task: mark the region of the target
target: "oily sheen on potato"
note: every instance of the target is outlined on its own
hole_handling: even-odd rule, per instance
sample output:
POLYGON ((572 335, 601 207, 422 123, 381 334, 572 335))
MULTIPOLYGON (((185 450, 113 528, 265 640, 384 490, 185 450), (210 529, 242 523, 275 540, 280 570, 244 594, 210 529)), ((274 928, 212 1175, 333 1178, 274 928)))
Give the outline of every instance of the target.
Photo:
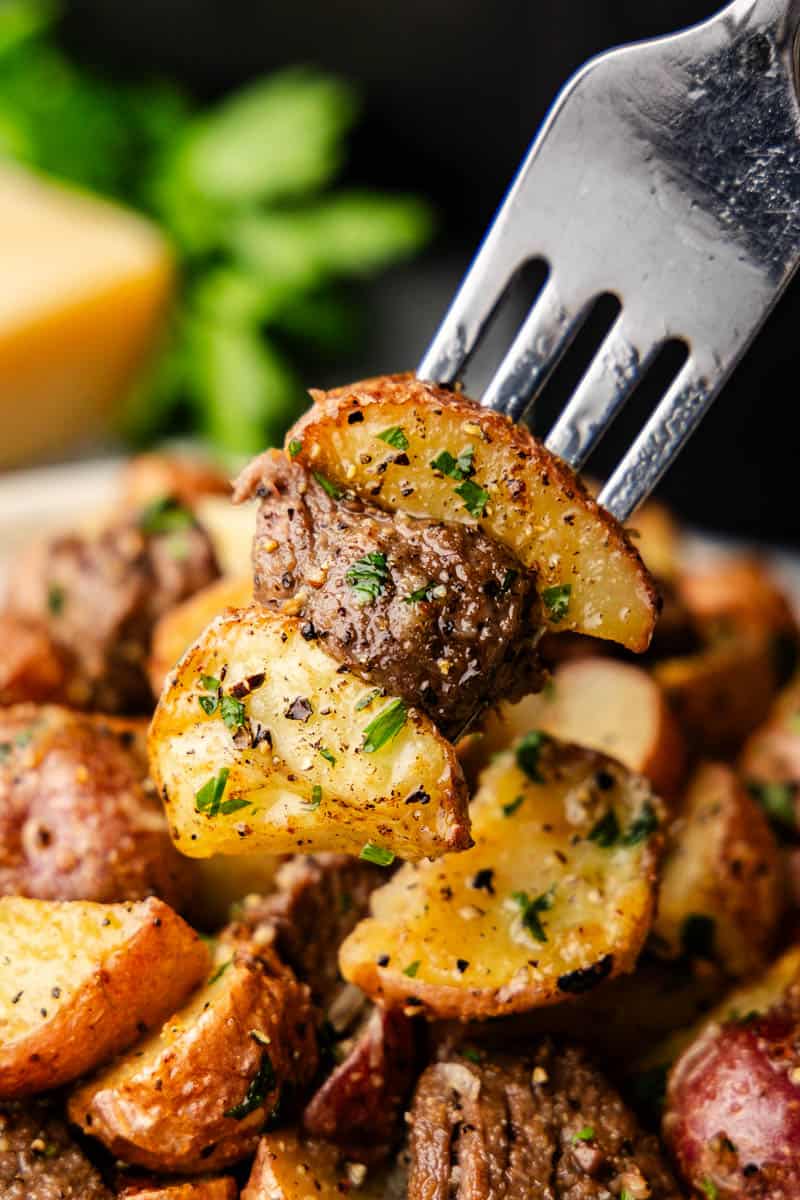
POLYGON ((16 1097, 51 1089, 77 1077, 127 1047, 144 1029, 165 1018, 209 969, 210 955, 202 940, 166 905, 157 899, 113 905, 76 901, 54 902, 3 896, 0 907, 0 1098, 16 1097))
POLYGON ((303 638, 301 622, 253 607, 218 617, 186 654, 169 680, 154 716, 150 737, 151 769, 166 807, 174 842, 183 853, 195 857, 260 850, 271 853, 335 850, 358 854, 369 843, 374 862, 389 862, 394 855, 413 860, 469 845, 466 787, 453 749, 427 717, 345 671, 318 644, 303 638))
POLYGON ((646 781, 601 754, 554 741, 539 732, 528 735, 486 769, 472 807, 474 848, 438 861, 406 865, 371 898, 371 917, 361 922, 340 949, 341 973, 375 999, 441 1018, 480 1018, 527 1010, 580 995, 608 978, 632 970, 651 921, 655 896, 655 868, 660 841, 658 809, 646 781))
POLYGON ((383 1200, 386 1195, 386 1172, 382 1170, 371 1171, 364 1177, 364 1165, 349 1163, 340 1150, 329 1142, 300 1138, 295 1130, 288 1128, 265 1134, 261 1139, 248 1182, 240 1200, 308 1200, 311 1196, 319 1200, 338 1200, 352 1191, 363 1200, 383 1200))
POLYGON ((458 394, 403 375, 362 382, 330 393, 312 393, 316 403, 287 435, 287 452, 338 490, 349 491, 380 507, 447 522, 478 522, 485 532, 512 551, 527 568, 536 568, 549 625, 559 631, 575 631, 618 642, 637 652, 648 648, 657 610, 655 591, 645 567, 620 526, 597 506, 573 472, 538 443, 526 429, 458 394))

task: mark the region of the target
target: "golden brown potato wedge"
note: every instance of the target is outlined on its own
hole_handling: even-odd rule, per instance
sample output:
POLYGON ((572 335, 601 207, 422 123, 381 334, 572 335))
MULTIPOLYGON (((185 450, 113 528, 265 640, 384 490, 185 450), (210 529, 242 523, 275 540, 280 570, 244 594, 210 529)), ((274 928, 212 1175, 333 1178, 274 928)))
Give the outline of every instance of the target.
POLYGON ((678 587, 680 596, 698 623, 718 625, 727 620, 738 627, 747 626, 761 631, 797 633, 797 626, 787 597, 766 564, 757 559, 745 557, 735 557, 723 560, 701 570, 683 570, 679 576, 678 587))
POLYGON ((256 522, 256 507, 254 503, 234 505, 229 498, 209 495, 198 500, 194 506, 196 516, 210 537, 217 560, 224 575, 235 576, 249 575, 252 569, 251 554, 256 522))
POLYGON ((342 974, 376 999, 441 1018, 484 1018, 549 1005, 585 992, 610 977, 632 970, 651 922, 655 898, 655 871, 660 840, 658 808, 646 781, 607 757, 535 734, 517 744, 516 751, 503 754, 485 771, 472 807, 474 848, 440 861, 406 865, 371 897, 372 916, 359 924, 340 949, 342 974))
POLYGON ((751 792, 761 805, 773 826, 784 832, 796 833, 798 829, 798 798, 800 794, 800 676, 796 676, 777 697, 765 723, 753 732, 744 747, 739 758, 739 768, 751 792))
POLYGON ((261 1140, 248 1182, 241 1196, 241 1200, 319 1200, 338 1200, 351 1192, 363 1200, 385 1200, 386 1172, 380 1169, 367 1173, 364 1164, 349 1162, 338 1148, 327 1142, 299 1138, 295 1131, 287 1129, 267 1134, 261 1140))
POLYGON ((253 1153, 265 1122, 275 1108, 283 1085, 303 1085, 313 1076, 317 1063, 315 1028, 308 990, 274 960, 240 951, 219 965, 207 984, 158 1031, 92 1079, 80 1084, 68 1100, 70 1121, 98 1139, 118 1158, 149 1170, 193 1174, 223 1167, 253 1153))
POLYGON ((716 961, 730 976, 744 976, 762 967, 773 948, 785 902, 785 878, 778 844, 760 807, 748 793, 730 766, 709 762, 700 766, 692 776, 682 807, 669 831, 661 881, 658 914, 654 926, 654 949, 668 957, 695 955, 716 961))
POLYGON ((617 759, 631 770, 647 777, 659 795, 668 795, 674 792, 683 775, 685 756, 682 734, 661 690, 650 675, 641 668, 609 658, 595 657, 566 662, 557 667, 544 691, 512 705, 503 703, 485 719, 482 737, 475 739, 472 755, 485 763, 492 754, 507 747, 519 737, 532 730, 540 729, 555 737, 597 750, 617 759))
POLYGON ((287 435, 287 452, 338 490, 351 490, 366 501, 415 516, 459 523, 478 522, 489 535, 512 551, 526 567, 537 569, 550 626, 560 631, 577 631, 616 641, 638 652, 648 647, 658 609, 651 579, 621 527, 599 508, 570 468, 553 456, 524 428, 456 393, 403 375, 365 381, 327 394, 312 393, 316 403, 287 435), (432 466, 445 451, 455 463, 449 470, 432 466), (391 444, 385 437, 396 430, 391 444))
POLYGON ((189 646, 198 638, 213 619, 228 609, 244 608, 252 602, 252 578, 250 574, 242 576, 224 576, 169 611, 157 622, 153 634, 148 669, 149 678, 156 698, 160 695, 165 679, 189 646))
POLYGON ((86 902, 51 902, 3 896, 0 907, 0 1097, 9 1098, 51 1089, 79 1076, 129 1046, 142 1030, 165 1018, 209 970, 210 956, 201 939, 167 906, 157 899, 118 905, 104 905, 86 902))
POLYGON ((145 1181, 125 1183, 117 1193, 119 1200, 237 1200, 239 1189, 235 1180, 230 1177, 218 1177, 214 1178, 178 1181, 145 1181))
POLYGON ((188 652, 170 678, 154 716, 150 737, 151 769, 167 810, 175 844, 186 854, 197 857, 262 849, 268 853, 336 850, 358 854, 367 843, 373 844, 372 860, 389 862, 394 854, 411 860, 470 845, 466 787, 454 750, 424 714, 380 693, 340 667, 317 643, 304 640, 298 619, 277 616, 255 606, 217 618, 188 652), (209 677, 221 685, 209 691, 209 677))

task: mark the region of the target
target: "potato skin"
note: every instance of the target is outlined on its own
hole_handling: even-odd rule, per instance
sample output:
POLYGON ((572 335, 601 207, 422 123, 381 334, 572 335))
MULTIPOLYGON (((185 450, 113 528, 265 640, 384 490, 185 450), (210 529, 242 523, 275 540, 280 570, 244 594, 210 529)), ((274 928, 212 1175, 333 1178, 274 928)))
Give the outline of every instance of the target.
POLYGON ((145 723, 127 722, 74 712, 57 706, 20 705, 0 711, 0 813, 0 894, 55 900, 88 900, 104 903, 138 900, 154 893, 178 910, 184 909, 191 894, 191 867, 172 846, 166 821, 148 778, 143 743, 145 723))
POLYGON ((9 613, 1 613, 0 618, 0 706, 12 705, 28 701, 37 702, 61 698, 65 691, 67 670, 64 658, 51 639, 44 624, 9 613))
POLYGON ((14 1098, 52 1089, 78 1077, 128 1047, 145 1028, 163 1019, 173 1006, 178 1004, 211 967, 209 953, 203 942, 169 907, 153 897, 139 904, 140 925, 130 938, 99 963, 95 974, 66 1005, 26 1035, 0 1043, 0 1098, 14 1098))
POLYGON ((71 1121, 103 1143, 117 1158, 148 1170, 195 1174, 224 1167, 254 1152, 265 1122, 277 1104, 283 1083, 307 1084, 317 1066, 315 1027, 308 991, 275 960, 238 951, 221 976, 191 1000, 189 1005, 166 1022, 163 1030, 105 1071, 79 1086, 69 1098, 68 1111, 71 1121), (236 1117, 232 1112, 243 1103, 253 1088, 258 1094, 246 1113, 236 1117))
POLYGON ((241 1195, 241 1200, 308 1200, 311 1196, 319 1200, 339 1200, 351 1192, 361 1200, 384 1200, 395 1193, 388 1190, 384 1172, 370 1173, 355 1189, 342 1155, 338 1148, 324 1141, 300 1138, 293 1129, 283 1129, 261 1137, 248 1182, 241 1195))
POLYGON ((795 1200, 800 1194, 800 1016, 796 990, 785 1003, 756 1019, 710 1025, 677 1060, 669 1079, 663 1134, 686 1181, 701 1193, 718 1195, 726 1200, 795 1200))

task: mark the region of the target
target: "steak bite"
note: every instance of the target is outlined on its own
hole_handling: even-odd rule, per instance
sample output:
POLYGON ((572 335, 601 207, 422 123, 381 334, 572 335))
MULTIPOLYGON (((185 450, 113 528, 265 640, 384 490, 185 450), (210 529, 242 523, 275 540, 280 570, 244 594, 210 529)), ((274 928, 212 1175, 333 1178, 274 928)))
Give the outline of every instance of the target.
POLYGON ((4 1200, 112 1200, 112 1193, 104 1184, 100 1176, 70 1136, 65 1123, 53 1115, 50 1109, 40 1104, 23 1105, 4 1103, 0 1108, 0 1197, 4 1200))
POLYGON ((9 608, 12 613, 43 625, 68 664, 63 697, 71 706, 113 712, 147 712, 152 706, 152 696, 146 673, 151 634, 159 616, 218 577, 219 571, 209 537, 188 510, 167 498, 151 505, 135 518, 123 517, 96 534, 73 533, 58 535, 30 546, 11 568, 9 582, 9 608))
POLYGON ((341 498, 326 480, 319 479, 275 450, 252 462, 237 482, 236 499, 261 498, 253 550, 256 600, 277 611, 290 612, 305 620, 308 638, 321 638, 329 652, 366 680, 426 710, 447 737, 455 738, 480 711, 497 699, 516 699, 541 687, 542 674, 535 651, 542 623, 534 573, 523 568, 513 555, 472 524, 449 524, 385 511, 355 498, 341 498))
POLYGON ((461 1057, 431 1065, 420 1079, 411 1109, 411 1166, 407 1200, 526 1200, 533 1195, 555 1200, 597 1200, 626 1195, 649 1200, 679 1200, 681 1194, 665 1162, 656 1137, 643 1132, 614 1089, 576 1047, 559 1048, 547 1040, 531 1056, 483 1058, 479 1063, 461 1057))

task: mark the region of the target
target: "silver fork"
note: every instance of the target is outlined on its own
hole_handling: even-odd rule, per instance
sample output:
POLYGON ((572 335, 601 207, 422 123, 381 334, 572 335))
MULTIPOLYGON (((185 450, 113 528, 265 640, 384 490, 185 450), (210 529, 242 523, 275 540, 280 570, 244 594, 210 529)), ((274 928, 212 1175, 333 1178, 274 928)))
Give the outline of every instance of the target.
POLYGON ((625 521, 657 483, 702 418, 790 280, 800 257, 800 124, 796 80, 800 0, 735 0, 709 21, 676 35, 616 50, 590 61, 566 86, 534 142, 417 373, 420 378, 447 384, 456 381, 516 270, 533 259, 546 260, 548 279, 483 397, 482 404, 519 420, 539 393, 600 294, 614 293, 622 305, 619 316, 545 442, 549 449, 580 469, 666 341, 680 338, 689 349, 686 362, 600 493, 600 504, 625 521))

